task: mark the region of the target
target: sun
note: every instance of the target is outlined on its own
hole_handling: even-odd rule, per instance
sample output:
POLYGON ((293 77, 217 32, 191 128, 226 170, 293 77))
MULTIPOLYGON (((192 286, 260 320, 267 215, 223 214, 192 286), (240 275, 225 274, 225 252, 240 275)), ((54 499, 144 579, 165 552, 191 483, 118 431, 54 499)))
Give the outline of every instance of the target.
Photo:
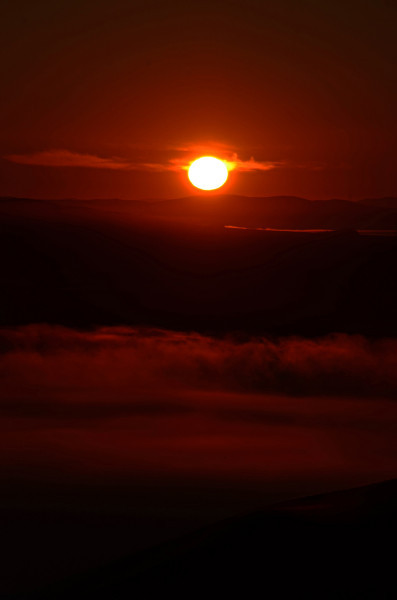
POLYGON ((219 188, 224 185, 228 177, 228 169, 226 165, 222 160, 209 156, 205 156, 195 160, 190 166, 188 172, 188 176, 191 183, 196 187, 203 190, 213 190, 219 188))

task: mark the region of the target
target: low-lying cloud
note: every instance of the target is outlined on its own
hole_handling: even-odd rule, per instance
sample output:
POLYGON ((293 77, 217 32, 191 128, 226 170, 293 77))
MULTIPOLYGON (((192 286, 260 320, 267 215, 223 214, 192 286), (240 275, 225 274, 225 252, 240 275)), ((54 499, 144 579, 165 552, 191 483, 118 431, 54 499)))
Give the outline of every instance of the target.
POLYGON ((60 474, 70 470, 91 475, 128 477, 138 473, 160 473, 175 476, 264 477, 313 472, 353 473, 380 478, 391 474, 396 465, 397 453, 394 437, 397 415, 397 340, 371 341, 359 336, 335 335, 319 339, 288 338, 275 340, 258 338, 241 341, 233 338, 216 338, 192 333, 124 328, 103 328, 90 332, 43 325, 33 325, 0 332, 0 393, 1 435, 4 451, 0 460, 3 467, 15 473, 34 468, 60 474))
POLYGON ((204 389, 283 394, 294 396, 309 395, 332 396, 355 396, 397 398, 397 340, 370 341, 361 336, 338 334, 318 339, 286 338, 276 340, 257 338, 240 341, 230 338, 218 338, 192 333, 124 328, 102 328, 92 332, 81 332, 60 327, 33 325, 13 330, 3 330, 0 335, 3 385, 17 375, 20 370, 33 379, 50 376, 51 381, 59 367, 72 378, 78 376, 80 382, 95 375, 100 380, 119 382, 125 381, 146 386, 163 384, 173 388, 204 389), (50 374, 46 374, 46 366, 53 362, 55 370, 50 374))

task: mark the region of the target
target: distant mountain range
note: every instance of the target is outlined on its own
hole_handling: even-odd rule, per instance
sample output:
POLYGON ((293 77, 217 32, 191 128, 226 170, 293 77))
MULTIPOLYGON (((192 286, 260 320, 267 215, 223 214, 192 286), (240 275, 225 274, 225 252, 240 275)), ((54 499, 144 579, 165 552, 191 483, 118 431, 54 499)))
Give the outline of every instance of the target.
POLYGON ((253 227, 300 229, 377 229, 384 230, 397 229, 397 198, 366 199, 356 202, 337 199, 311 201, 306 199, 292 196, 258 197, 250 197, 226 195, 198 195, 184 198, 168 200, 132 201, 114 199, 84 200, 69 199, 61 200, 36 200, 9 198, 0 198, 0 213, 10 208, 27 214, 35 206, 54 210, 61 207, 63 211, 86 211, 89 207, 93 210, 127 211, 143 218, 155 219, 159 218, 178 222, 182 220, 207 225, 229 225, 253 227))
POLYGON ((98 324, 144 325, 210 331, 242 330, 251 333, 320 335, 335 331, 380 336, 396 335, 397 277, 397 209, 339 200, 313 201, 292 197, 257 198, 219 195, 206 197, 197 196, 173 200, 144 202, 116 200, 38 200, 3 198, 0 202, 0 242, 1 270, 0 326, 11 326, 34 322, 60 323, 71 326, 92 327, 98 324), (224 226, 294 230, 302 233, 232 230, 224 226), (388 235, 358 235, 357 230, 381 230, 388 235), (301 232, 314 229, 338 230, 325 233, 301 232))
POLYGON ((336 199, 312 201, 302 198, 290 196, 264 197, 265 198, 220 195, 208 197, 196 196, 173 200, 152 203, 147 209, 149 213, 158 216, 232 225, 257 227, 304 229, 397 229, 397 199, 364 200, 360 202, 354 202, 336 199))

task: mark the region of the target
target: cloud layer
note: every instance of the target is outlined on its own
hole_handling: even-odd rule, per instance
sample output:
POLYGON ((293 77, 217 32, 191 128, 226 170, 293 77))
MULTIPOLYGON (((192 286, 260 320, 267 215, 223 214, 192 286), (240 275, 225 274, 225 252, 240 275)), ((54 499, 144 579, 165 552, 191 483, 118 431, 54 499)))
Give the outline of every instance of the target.
POLYGON ((2 419, 3 469, 21 472, 34 470, 57 473, 70 472, 107 477, 162 473, 174 476, 258 478, 306 473, 354 473, 381 478, 392 473, 397 457, 394 435, 397 417, 397 342, 392 340, 371 342, 361 337, 338 335, 322 339, 244 340, 210 338, 192 333, 105 327, 93 332, 83 332, 42 325, 1 332, 0 382, 0 412, 2 419))
POLYGON ((102 361, 113 363, 112 371, 115 381, 132 380, 146 386, 152 382, 178 388, 223 390, 296 395, 383 397, 393 399, 397 397, 397 340, 370 341, 361 336, 338 334, 319 339, 289 338, 274 340, 259 338, 242 341, 209 337, 194 333, 124 328, 102 328, 92 332, 81 332, 60 327, 33 325, 22 328, 2 331, 0 337, 3 367, 2 371, 3 383, 18 374, 14 370, 35 361, 37 369, 30 375, 40 377, 40 365, 45 370, 47 361, 53 361, 57 365, 71 365, 70 360, 77 355, 91 368, 102 361))

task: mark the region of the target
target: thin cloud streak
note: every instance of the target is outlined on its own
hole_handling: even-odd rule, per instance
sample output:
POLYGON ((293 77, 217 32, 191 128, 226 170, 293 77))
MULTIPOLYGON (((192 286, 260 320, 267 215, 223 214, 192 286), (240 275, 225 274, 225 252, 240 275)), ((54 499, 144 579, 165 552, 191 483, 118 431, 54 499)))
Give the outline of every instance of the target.
POLYGON ((40 151, 29 154, 14 154, 3 157, 8 160, 18 164, 25 165, 51 167, 62 167, 85 168, 103 169, 127 171, 132 170, 148 170, 157 171, 178 170, 175 166, 171 164, 145 163, 129 161, 119 157, 102 157, 90 154, 84 154, 61 149, 57 150, 40 151))
MULTIPOLYGON (((13 154, 3 157, 9 161, 20 165, 62 168, 85 168, 121 171, 177 172, 188 169, 192 161, 199 156, 205 154, 217 154, 217 152, 207 152, 186 148, 178 150, 188 155, 177 158, 171 158, 163 163, 135 161, 119 157, 106 157, 69 151, 64 149, 55 149, 23 154, 13 154)), ((237 153, 223 152, 220 157, 225 161, 229 170, 245 172, 260 171, 266 171, 284 166, 284 161, 256 161, 253 156, 248 160, 243 160, 238 157, 237 153)))
POLYGON ((253 156, 248 160, 242 160, 238 158, 237 154, 234 154, 231 163, 230 161, 231 166, 230 170, 234 170, 244 172, 262 171, 266 171, 282 167, 285 165, 285 161, 257 161, 253 156))
POLYGON ((227 165, 229 171, 253 172, 254 171, 266 171, 282 167, 286 165, 286 161, 280 160, 276 161, 270 160, 256 160, 253 156, 245 160, 240 158, 238 154, 234 149, 227 145, 214 142, 209 142, 205 144, 193 144, 169 148, 172 150, 182 154, 181 158, 173 159, 169 162, 183 169, 188 169, 191 162, 200 156, 215 156, 223 160, 227 165))

